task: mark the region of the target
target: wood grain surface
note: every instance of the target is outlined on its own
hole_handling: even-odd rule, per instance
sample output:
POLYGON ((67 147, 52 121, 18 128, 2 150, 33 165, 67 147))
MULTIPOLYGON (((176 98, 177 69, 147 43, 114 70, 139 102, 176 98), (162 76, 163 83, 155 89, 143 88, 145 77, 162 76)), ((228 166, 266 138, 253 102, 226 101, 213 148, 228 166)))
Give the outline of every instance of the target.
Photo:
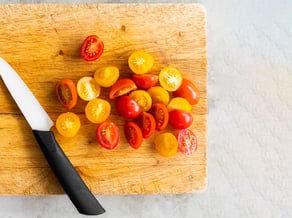
MULTIPOLYGON (((201 93, 201 99, 198 105, 194 105, 192 109, 194 121, 191 127, 198 139, 198 149, 193 155, 186 157, 178 152, 175 156, 168 158, 160 156, 153 148, 153 137, 146 139, 139 150, 134 150, 127 144, 123 134, 121 134, 121 143, 114 151, 108 151, 100 147, 95 140, 96 124, 89 123, 84 114, 85 102, 79 99, 78 106, 71 111, 80 115, 82 126, 77 136, 69 139, 59 135, 54 127, 55 136, 64 151, 93 193, 98 194, 187 193, 199 192, 205 189, 207 174, 207 98, 206 15, 202 7, 195 4, 106 4, 56 5, 52 4, 22 5, 0 5, 0 56, 9 62, 32 91, 54 121, 60 113, 65 112, 56 99, 54 91, 55 82, 64 78, 70 78, 75 81, 84 76, 92 76, 96 69, 109 64, 119 66, 122 78, 131 74, 126 61, 131 52, 140 49, 145 50, 153 54, 156 62, 151 72, 158 72, 162 67, 170 65, 178 68, 188 78, 194 81, 201 93), (79 55, 80 44, 88 34, 96 34, 103 39, 105 46, 104 54, 99 60, 92 63, 82 61, 79 55)), ((0 81, 0 195, 32 195, 64 193, 50 169, 33 136, 30 128, 1 80, 0 81)), ((117 115, 112 101, 112 113, 109 119, 115 121, 121 130, 125 120, 117 115)), ((101 98, 107 98, 108 89, 102 88, 101 98)), ((167 131, 174 131, 170 127, 167 131)))

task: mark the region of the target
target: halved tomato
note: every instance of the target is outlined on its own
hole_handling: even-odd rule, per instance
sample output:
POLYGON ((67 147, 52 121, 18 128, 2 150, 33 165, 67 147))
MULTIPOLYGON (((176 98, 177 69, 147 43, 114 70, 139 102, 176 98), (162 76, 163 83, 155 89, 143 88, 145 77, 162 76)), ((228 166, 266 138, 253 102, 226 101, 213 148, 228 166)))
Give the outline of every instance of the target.
POLYGON ((62 80, 57 82, 55 87, 56 93, 57 98, 62 105, 63 106, 69 110, 76 106, 78 97, 77 94, 76 87, 73 81, 69 79, 64 79, 62 80))
POLYGON ((183 77, 180 71, 177 69, 173 67, 166 67, 162 69, 159 74, 159 81, 161 86, 165 89, 169 91, 175 91, 180 87, 182 83, 183 77))
POLYGON ((156 128, 156 122, 152 114, 145 112, 140 116, 138 117, 136 121, 137 123, 140 127, 142 131, 143 137, 143 138, 147 138, 151 136, 155 130, 156 128))
POLYGON ((118 98, 116 104, 117 113, 126 118, 132 119, 133 118, 137 118, 142 112, 142 110, 136 101, 132 98, 129 96, 125 95, 118 98))
POLYGON ((115 97, 121 96, 127 94, 132 91, 137 89, 137 87, 133 80, 126 78, 118 80, 115 84, 114 82, 114 84, 111 88, 109 93, 109 97, 111 100, 117 98, 115 97))
POLYGON ((190 81, 191 80, 183 79, 183 81, 180 87, 172 94, 177 97, 182 97, 189 101, 191 105, 197 104, 199 101, 200 97, 200 93, 198 89, 195 85, 195 84, 190 81))
POLYGON ((97 83, 93 77, 86 76, 79 79, 79 81, 77 83, 77 92, 80 98, 86 101, 89 101, 96 98, 100 95, 100 87, 97 83))
POLYGON ((192 124, 193 120, 192 114, 181 110, 176 109, 169 111, 169 124, 173 126, 175 128, 180 129, 184 129, 188 127, 192 124))
POLYGON ((151 108, 152 104, 152 99, 149 93, 144 90, 135 90, 130 93, 129 96, 135 100, 144 112, 149 110, 151 108))
POLYGON ((174 109, 177 109, 181 110, 191 113, 192 107, 190 103, 185 99, 181 97, 175 97, 171 99, 168 105, 168 110, 170 111, 174 109))
POLYGON ((187 129, 183 129, 179 131, 178 136, 178 147, 181 152, 186 155, 190 155, 190 154, 194 153, 197 147, 197 139, 195 135, 191 130, 187 129))
POLYGON ((70 112, 66 112, 59 115, 56 121, 56 128, 61 135, 65 137, 72 137, 76 135, 80 128, 80 120, 78 116, 74 113, 70 112))
POLYGON ((111 106, 109 102, 105 100, 98 98, 96 98, 88 102, 85 108, 85 114, 88 120, 94 123, 101 123, 106 120, 109 116, 111 111, 111 106))
POLYGON ((169 101, 170 97, 170 96, 167 90, 166 90, 160 86, 154 86, 150 88, 147 91, 150 95, 152 99, 152 102, 155 103, 161 103, 167 105, 169 101))
POLYGON ((109 87, 113 85, 117 80, 119 77, 119 70, 117 67, 113 66, 106 66, 108 67, 98 68, 94 74, 94 78, 99 85, 103 87, 109 87))
POLYGON ((169 113, 167 108, 164 104, 158 103, 154 103, 151 108, 150 111, 150 113, 154 116, 156 123, 156 130, 160 131, 166 128, 166 127, 168 123, 169 117, 169 113))
POLYGON ((143 51, 134 51, 130 56, 128 60, 128 64, 130 68, 134 73, 139 74, 144 74, 148 72, 152 67, 154 63, 154 59, 152 55, 150 53, 143 51))
POLYGON ((82 58, 87 61, 93 61, 98 59, 102 54, 104 50, 104 46, 103 42, 98 36, 94 35, 89 35, 83 42, 81 46, 80 53, 82 58))
POLYGON ((136 74, 134 74, 133 73, 132 78, 137 86, 142 89, 148 89, 154 86, 158 83, 158 75, 152 74, 144 74, 140 75, 136 74))
POLYGON ((139 126, 135 123, 131 121, 130 121, 125 124, 124 129, 125 136, 127 140, 131 147, 135 148, 133 149, 137 149, 141 146, 143 139, 142 132, 139 126))
POLYGON ((176 137, 171 133, 169 132, 165 132, 167 133, 161 133, 155 137, 154 142, 155 148, 159 154, 163 156, 168 157, 172 156, 177 152, 178 144, 176 137))
POLYGON ((99 144, 103 147, 107 149, 113 149, 117 147, 120 141, 120 136, 119 129, 116 125, 115 123, 109 121, 105 121, 101 123, 100 123, 97 128, 96 131, 96 139, 99 144))

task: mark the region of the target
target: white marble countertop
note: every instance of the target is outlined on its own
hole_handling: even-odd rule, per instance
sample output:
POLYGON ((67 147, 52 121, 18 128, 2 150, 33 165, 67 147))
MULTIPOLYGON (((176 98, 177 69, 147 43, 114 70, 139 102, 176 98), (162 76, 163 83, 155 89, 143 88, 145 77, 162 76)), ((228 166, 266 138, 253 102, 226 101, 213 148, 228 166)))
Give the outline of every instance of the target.
MULTIPOLYGON (((237 1, 233 0, 213 1, 209 0, 199 1, 159 1, 163 2, 200 2, 206 7, 208 23, 208 83, 209 97, 208 170, 208 186, 205 192, 200 194, 178 195, 99 196, 97 197, 108 212, 98 217, 105 218, 151 217, 160 218, 227 217, 280 217, 285 218, 292 217, 292 39, 292 1, 288 0, 277 1, 269 0, 262 1, 256 0, 237 1)), ((32 197, 0 196, 0 218, 7 218, 23 217, 28 218, 52 218, 56 217, 67 218, 86 217, 79 214, 65 195, 59 196, 37 196, 32 197)), ((79 2, 99 3, 104 2, 138 2, 134 1, 23 1, 5 0, 0 3, 79 2)))

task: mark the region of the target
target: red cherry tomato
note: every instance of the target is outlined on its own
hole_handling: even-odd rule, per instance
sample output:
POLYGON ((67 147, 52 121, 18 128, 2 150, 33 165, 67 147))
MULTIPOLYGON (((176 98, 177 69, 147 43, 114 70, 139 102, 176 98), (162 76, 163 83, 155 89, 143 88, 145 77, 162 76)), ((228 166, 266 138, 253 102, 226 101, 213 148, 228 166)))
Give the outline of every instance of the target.
POLYGON ((190 81, 186 79, 183 79, 183 81, 180 87, 174 93, 173 91, 173 96, 178 97, 182 97, 189 101, 190 104, 193 105, 198 103, 200 98, 200 93, 197 87, 190 81))
POLYGON ((169 117, 169 113, 167 108, 168 107, 161 103, 154 103, 151 108, 150 111, 150 113, 154 116, 156 123, 156 130, 160 131, 166 128, 166 127, 168 123, 169 117))
POLYGON ((80 51, 81 57, 86 61, 93 61, 98 59, 102 54, 104 50, 104 46, 103 42, 98 36, 94 35, 89 35, 83 42, 80 51))
POLYGON ((158 83, 158 75, 150 74, 143 74, 137 75, 139 74, 133 74, 132 78, 137 86, 142 89, 148 89, 152 87, 158 83))
POLYGON ((140 116, 138 117, 136 121, 140 128, 141 128, 143 136, 143 138, 147 138, 151 136, 155 130, 156 126, 156 122, 152 114, 145 112, 140 116))
POLYGON ((60 103, 66 108, 70 110, 71 109, 76 106, 78 97, 77 94, 76 87, 73 81, 69 79, 64 79, 62 80, 57 82, 55 88, 57 98, 60 103))
POLYGON ((176 109, 169 111, 169 123, 175 128, 180 129, 184 129, 188 127, 192 124, 193 120, 192 114, 181 110, 176 109))
POLYGON ((120 135, 118 127, 113 122, 107 121, 102 122, 104 123, 99 124, 99 125, 96 130, 96 138, 99 144, 103 147, 110 150, 116 148, 120 141, 120 135))
POLYGON ((124 95, 125 96, 122 96, 117 99, 116 106, 117 112, 122 116, 126 118, 137 118, 142 112, 142 110, 138 104, 135 100, 128 96, 124 95))
POLYGON ((127 140, 131 147, 135 148, 133 149, 137 149, 141 146, 143 139, 142 132, 139 126, 135 123, 131 121, 125 124, 124 129, 125 136, 127 140))
POLYGON ((183 129, 179 131, 178 136, 178 147, 181 152, 186 155, 190 155, 190 154, 194 153, 197 147, 197 139, 195 135, 191 130, 187 129, 183 129))
POLYGON ((133 80, 125 78, 119 80, 114 84, 113 85, 110 90, 109 94, 109 98, 111 99, 115 99, 116 97, 124 95, 132 91, 137 89, 137 87, 133 80))

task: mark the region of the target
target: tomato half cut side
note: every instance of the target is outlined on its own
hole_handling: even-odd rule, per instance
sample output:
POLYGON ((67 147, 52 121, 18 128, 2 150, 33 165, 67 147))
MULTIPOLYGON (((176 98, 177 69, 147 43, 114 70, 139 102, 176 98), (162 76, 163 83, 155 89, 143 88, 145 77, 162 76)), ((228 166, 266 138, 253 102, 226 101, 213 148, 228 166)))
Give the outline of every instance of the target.
POLYGON ((193 120, 192 114, 181 110, 176 109, 169 111, 169 121, 170 125, 174 127, 175 128, 179 129, 183 129, 187 128, 192 124, 193 120))
POLYGON ((179 88, 182 83, 183 77, 180 71, 173 67, 166 67, 162 69, 159 74, 159 79, 160 85, 164 88, 169 91, 175 91, 179 88))
POLYGON ((154 86, 158 83, 158 75, 152 74, 143 74, 141 75, 137 74, 133 74, 132 77, 133 80, 138 87, 142 89, 148 89, 154 86))
POLYGON ((137 87, 133 80, 126 78, 122 79, 120 79, 115 83, 114 83, 110 90, 109 94, 109 98, 112 100, 118 97, 119 96, 125 95, 132 91, 137 89, 137 87))
POLYGON ((167 108, 164 104, 160 103, 154 103, 151 108, 150 111, 150 113, 154 116, 156 123, 156 130, 160 131, 166 128, 166 127, 168 123, 169 117, 169 113, 167 108))
POLYGON ((181 152, 186 155, 190 155, 190 154, 194 153, 197 148, 197 139, 195 135, 191 130, 187 129, 183 129, 179 131, 178 136, 178 147, 181 152))
POLYGON ((65 137, 72 137, 76 135, 80 128, 80 120, 78 116, 74 113, 70 112, 65 112, 67 113, 63 113, 58 116, 56 122, 56 127, 58 131, 60 134, 61 135, 65 137))
POLYGON ((62 80, 57 82, 55 88, 57 98, 61 105, 70 110, 76 106, 78 97, 76 89, 76 87, 73 81, 69 79, 64 79, 62 80))
POLYGON ((128 60, 128 64, 130 68, 134 73, 139 74, 144 74, 148 72, 152 67, 154 63, 154 59, 152 55, 150 53, 143 51, 134 51, 130 56, 128 60))
POLYGON ((77 83, 77 92, 80 98, 86 101, 88 101, 92 100, 96 98, 100 95, 101 88, 100 87, 97 83, 93 77, 87 76, 83 76, 85 77, 80 78, 77 83))
POLYGON ((154 132, 156 128, 156 122, 152 114, 145 112, 140 116, 138 117, 136 121, 137 123, 140 127, 142 131, 143 137, 144 138, 149 138, 154 132))
POLYGON ((82 58, 86 61, 94 61, 98 59, 102 54, 104 50, 104 44, 103 42, 98 36, 94 35, 90 35, 86 37, 81 46, 80 53, 82 58))
POLYGON ((133 149, 137 149, 142 145, 143 137, 142 132, 139 126, 135 123, 131 121, 130 121, 125 124, 124 129, 125 136, 127 140, 131 147, 135 148, 133 149))
POLYGON ((101 123, 100 123, 97 128, 96 131, 96 139, 99 144, 103 147, 107 149, 111 150, 117 147, 120 141, 120 136, 119 129, 116 125, 115 123, 109 121, 105 121, 101 123))
POLYGON ((98 98, 96 98, 88 102, 85 108, 85 114, 88 120, 92 122, 93 123, 101 123, 105 121, 109 116, 111 111, 111 107, 110 103, 106 100, 98 98))

